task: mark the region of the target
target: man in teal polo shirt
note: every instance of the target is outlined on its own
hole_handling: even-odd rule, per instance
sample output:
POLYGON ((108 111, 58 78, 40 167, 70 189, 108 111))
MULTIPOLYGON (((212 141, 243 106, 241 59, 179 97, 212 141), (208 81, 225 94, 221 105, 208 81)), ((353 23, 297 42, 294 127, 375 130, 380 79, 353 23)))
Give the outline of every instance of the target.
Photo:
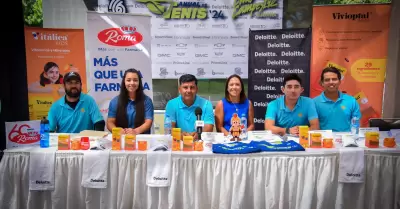
POLYGON ((284 93, 284 96, 278 98, 268 104, 266 113, 265 118, 265 129, 270 130, 273 134, 286 135, 284 134, 299 135, 299 126, 305 125, 310 126, 310 130, 319 130, 319 122, 317 112, 313 100, 307 97, 300 96, 304 90, 301 79, 297 74, 288 74, 284 79, 284 84, 282 88, 282 92, 284 93))
POLYGON ((182 134, 183 136, 188 135, 192 135, 196 140, 198 137, 196 131, 195 123, 196 119, 195 110, 198 106, 202 109, 202 113, 201 118, 204 122, 203 132, 212 132, 214 124, 214 116, 212 104, 210 101, 203 98, 197 95, 198 88, 197 85, 197 80, 195 76, 190 74, 184 74, 179 79, 179 88, 180 96, 169 101, 166 106, 165 119, 169 117, 172 122, 172 128, 181 128, 182 134))
POLYGON ((354 116, 361 120, 361 114, 359 105, 354 97, 343 93, 339 91, 339 87, 341 82, 341 75, 340 71, 336 68, 332 67, 326 67, 322 72, 320 82, 323 88, 324 88, 324 92, 320 95, 314 98, 315 103, 317 111, 319 116, 320 124, 322 130, 331 130, 335 132, 351 132, 351 120, 354 116))
POLYGON ((53 103, 48 114, 48 118, 51 132, 66 133, 78 133, 84 130, 93 130, 104 131, 105 122, 96 103, 92 97, 81 92, 82 88, 81 78, 79 74, 75 72, 69 72, 64 77, 64 87, 66 95, 53 103))

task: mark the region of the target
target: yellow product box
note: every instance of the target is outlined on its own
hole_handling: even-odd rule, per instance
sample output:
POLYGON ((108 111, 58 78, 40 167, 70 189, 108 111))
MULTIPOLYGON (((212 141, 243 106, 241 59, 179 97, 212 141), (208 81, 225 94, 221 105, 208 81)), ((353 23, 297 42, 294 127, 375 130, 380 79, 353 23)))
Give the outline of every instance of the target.
POLYGON ((183 151, 193 151, 194 149, 194 143, 193 136, 183 136, 183 151))
POLYGON ((70 135, 62 134, 61 133, 58 137, 58 150, 70 150, 70 135))
POLYGON ((310 138, 310 147, 313 148, 321 148, 322 146, 322 134, 320 133, 311 133, 310 136, 311 140, 310 138))
POLYGON ((173 139, 172 144, 172 151, 181 151, 181 129, 179 128, 173 128, 172 131, 172 135, 173 139))
POLYGON ((309 146, 309 141, 308 137, 309 127, 307 126, 299 126, 299 141, 300 145, 304 147, 304 148, 308 148, 309 146))
POLYGON ((136 135, 131 134, 127 134, 125 137, 125 144, 124 149, 127 150, 136 150, 136 135))
POLYGON ((365 135, 365 146, 369 148, 379 148, 379 136, 380 138, 379 132, 366 132, 365 135))
POLYGON ((122 128, 116 127, 112 129, 112 150, 121 150, 121 140, 122 128))

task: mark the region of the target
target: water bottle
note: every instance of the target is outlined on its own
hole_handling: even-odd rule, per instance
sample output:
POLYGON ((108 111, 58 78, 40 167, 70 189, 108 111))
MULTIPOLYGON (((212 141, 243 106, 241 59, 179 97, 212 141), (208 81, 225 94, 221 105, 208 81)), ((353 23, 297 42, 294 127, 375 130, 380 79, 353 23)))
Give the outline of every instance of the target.
POLYGON ((351 120, 351 132, 353 136, 357 136, 359 132, 359 121, 358 117, 353 117, 351 120))
POLYGON ((167 135, 171 135, 172 125, 172 121, 168 115, 166 115, 164 122, 164 134, 167 135))
POLYGON ((49 135, 50 130, 49 121, 45 118, 47 117, 43 117, 43 118, 40 123, 40 147, 43 148, 48 148, 50 144, 50 133, 49 135))
POLYGON ((241 117, 241 125, 243 125, 242 134, 243 137, 242 138, 241 136, 242 140, 247 140, 247 118, 245 114, 242 114, 241 117))

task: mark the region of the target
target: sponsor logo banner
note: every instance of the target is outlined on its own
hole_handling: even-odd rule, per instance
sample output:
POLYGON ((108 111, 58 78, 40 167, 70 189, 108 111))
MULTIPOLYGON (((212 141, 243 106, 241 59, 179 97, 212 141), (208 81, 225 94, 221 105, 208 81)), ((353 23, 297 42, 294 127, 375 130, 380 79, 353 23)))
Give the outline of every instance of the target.
MULTIPOLYGON (((204 78, 226 78, 235 72, 234 68, 241 68, 242 78, 247 78, 248 57, 247 57, 249 40, 247 35, 249 30, 282 29, 283 5, 283 0, 253 0, 249 1, 235 0, 230 2, 219 0, 185 1, 145 0, 98 0, 97 10, 103 12, 146 14, 151 15, 151 29, 152 37, 151 48, 152 74, 153 78, 177 78, 181 75, 173 71, 182 72, 186 69, 186 73, 197 74, 197 68, 203 68, 205 73, 204 78), (174 63, 188 62, 197 66, 189 68, 180 64, 174 65, 174 63), (168 69, 160 74, 160 68, 168 69), (213 65, 214 62, 227 64, 213 65), (160 56, 160 54, 171 54, 168 56, 160 56), (218 71, 224 71, 223 75, 218 71), (169 64, 165 63, 168 59, 169 64)), ((128 39, 124 41, 128 44, 133 42, 128 39)), ((87 2, 94 3, 89 0, 83 0, 87 2)))
POLYGON ((255 125, 256 130, 264 130, 264 123, 266 111, 268 107, 268 103, 275 99, 279 98, 282 94, 281 88, 283 84, 284 78, 287 74, 296 73, 301 77, 304 89, 303 96, 309 96, 309 80, 310 72, 309 68, 311 49, 311 29, 286 29, 284 30, 256 31, 250 31, 249 40, 250 38, 249 53, 249 62, 248 73, 249 77, 248 84, 248 89, 249 99, 253 102, 255 125))

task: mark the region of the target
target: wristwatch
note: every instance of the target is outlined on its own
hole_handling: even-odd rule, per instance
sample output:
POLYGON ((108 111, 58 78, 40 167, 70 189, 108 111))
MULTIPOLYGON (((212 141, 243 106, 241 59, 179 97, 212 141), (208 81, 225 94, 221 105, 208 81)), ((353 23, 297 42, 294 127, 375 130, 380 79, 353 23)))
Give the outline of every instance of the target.
POLYGON ((286 128, 286 134, 289 134, 290 132, 290 128, 286 128))

